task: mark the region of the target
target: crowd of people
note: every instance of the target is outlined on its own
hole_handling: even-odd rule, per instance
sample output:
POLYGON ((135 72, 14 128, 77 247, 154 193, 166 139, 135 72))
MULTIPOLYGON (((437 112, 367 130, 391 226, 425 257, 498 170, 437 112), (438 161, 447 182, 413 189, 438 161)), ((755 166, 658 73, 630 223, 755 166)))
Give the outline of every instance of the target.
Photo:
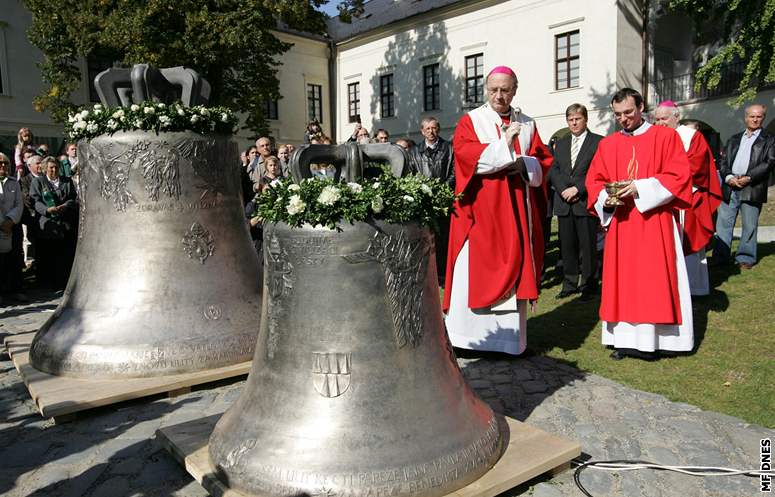
MULTIPOLYGON (((526 348, 527 309, 538 299, 551 217, 557 216, 562 286, 556 298, 601 299, 599 314, 603 324, 603 343, 614 349, 611 358, 637 357, 650 360, 662 355, 691 352, 694 348, 691 297, 709 294, 708 266, 736 263, 741 270, 750 270, 757 262, 756 242, 758 219, 771 177, 775 175, 775 137, 762 129, 767 107, 756 103, 745 108, 745 130, 731 137, 717 159, 694 121, 681 120, 679 107, 669 100, 658 105, 649 120, 641 93, 625 87, 612 96, 611 109, 621 129, 605 138, 589 130, 587 108, 578 102, 566 108, 567 135, 544 144, 535 121, 512 104, 519 84, 515 72, 502 65, 489 72, 485 83, 487 103, 460 118, 451 141, 440 136, 439 120, 428 116, 419 121, 420 144, 404 136, 391 142, 405 150, 409 170, 447 182, 459 196, 452 217, 440 221, 436 241, 439 285, 445 288, 443 307, 451 343, 458 348, 520 355, 526 348), (731 252, 732 230, 739 213, 742 219, 742 237, 733 260, 731 252), (713 248, 713 259, 706 260, 706 251, 713 248)), ((58 157, 51 156, 46 144, 37 144, 29 129, 21 128, 13 155, 0 154, 0 288, 3 297, 23 301, 23 271, 32 272, 36 284, 60 290, 66 284, 75 253, 78 214, 78 161, 76 145, 68 143, 58 157)), ((256 201, 266 188, 290 175, 294 144, 277 144, 264 135, 240 154, 245 215, 258 253, 261 249, 261 220, 256 214, 256 201)), ((391 144, 389 131, 379 128, 373 135, 358 121, 346 142, 391 144)), ((303 143, 332 145, 318 122, 312 120, 304 130, 303 143)), ((332 164, 311 164, 311 177, 337 177, 337 168, 332 164)))
POLYGON ((25 276, 30 274, 32 283, 44 288, 61 289, 66 285, 74 257, 77 239, 78 209, 77 179, 78 169, 77 146, 72 143, 66 144, 59 156, 52 156, 47 144, 38 144, 29 128, 21 128, 17 135, 18 140, 11 155, 0 152, 0 215, 3 221, 0 227, 0 299, 9 299, 18 302, 28 301, 24 286, 25 276))
POLYGON ((708 266, 731 264, 732 231, 738 212, 742 214, 743 232, 734 261, 743 272, 756 264, 756 232, 760 213, 775 166, 775 137, 762 129, 767 106, 755 103, 745 108, 745 131, 730 137, 717 163, 696 123, 681 121, 679 107, 669 100, 658 104, 650 123, 641 94, 627 87, 613 94, 610 107, 621 129, 604 138, 587 130, 587 108, 577 103, 565 109, 569 134, 545 148, 533 120, 511 105, 519 84, 515 73, 505 65, 493 69, 486 78, 487 103, 463 116, 456 126, 454 138, 456 192, 461 195, 451 220, 444 306, 448 334, 455 348, 520 355, 526 348, 526 309, 537 297, 542 274, 547 225, 552 213, 557 216, 563 279, 559 300, 578 294, 583 301, 599 297, 603 344, 613 349, 610 357, 616 361, 629 357, 649 360, 689 353, 695 350, 691 298, 709 293, 708 266), (706 251, 713 248, 713 260, 706 260, 706 251))

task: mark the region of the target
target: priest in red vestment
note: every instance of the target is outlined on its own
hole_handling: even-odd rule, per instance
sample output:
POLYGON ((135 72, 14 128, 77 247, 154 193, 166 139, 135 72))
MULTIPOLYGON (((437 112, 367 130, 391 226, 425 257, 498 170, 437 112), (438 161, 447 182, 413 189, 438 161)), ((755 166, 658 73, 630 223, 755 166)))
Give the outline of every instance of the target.
POLYGON ((501 352, 516 355, 524 351, 526 344, 526 324, 527 302, 537 300, 544 253, 542 223, 546 212, 545 173, 551 165, 552 157, 539 136, 535 121, 510 105, 518 85, 516 74, 506 66, 498 66, 489 73, 486 80, 487 103, 463 116, 456 127, 453 142, 455 161, 456 193, 463 196, 455 203, 455 211, 451 219, 444 301, 447 329, 453 346, 466 349, 501 352))
POLYGON ((602 342, 615 348, 610 357, 617 360, 630 356, 651 359, 658 356, 656 351, 687 352, 693 349, 693 327, 690 291, 677 219, 680 210, 690 208, 692 200, 690 166, 679 135, 675 130, 661 126, 652 126, 643 119, 643 98, 637 91, 624 87, 614 95, 611 103, 616 119, 623 129, 603 139, 590 166, 586 180, 589 210, 597 214, 607 231, 604 251, 600 316, 603 321, 602 342), (610 196, 607 189, 614 182, 623 182, 618 191, 610 196))
POLYGON ((710 290, 706 255, 705 250, 715 232, 713 215, 722 201, 722 191, 713 155, 704 136, 693 127, 680 124, 680 110, 673 101, 664 101, 654 110, 654 124, 674 128, 679 134, 690 164, 692 180, 692 206, 682 212, 683 244, 691 294, 696 295, 708 295, 710 290))

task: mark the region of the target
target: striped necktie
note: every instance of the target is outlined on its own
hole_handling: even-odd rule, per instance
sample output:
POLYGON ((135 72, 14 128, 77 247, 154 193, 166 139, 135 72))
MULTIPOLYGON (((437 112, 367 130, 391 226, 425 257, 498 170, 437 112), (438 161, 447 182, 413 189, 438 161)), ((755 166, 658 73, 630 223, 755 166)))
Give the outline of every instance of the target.
POLYGON ((571 156, 571 169, 574 169, 575 167, 579 149, 579 143, 578 137, 574 136, 572 137, 571 156))

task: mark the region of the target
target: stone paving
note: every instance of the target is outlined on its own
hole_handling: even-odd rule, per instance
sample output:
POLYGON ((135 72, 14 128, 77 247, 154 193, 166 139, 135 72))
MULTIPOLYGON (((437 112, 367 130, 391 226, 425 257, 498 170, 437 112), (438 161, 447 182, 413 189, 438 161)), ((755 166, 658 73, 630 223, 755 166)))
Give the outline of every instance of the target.
MULTIPOLYGON (((12 363, 4 352, 0 356, 0 496, 86 496, 90 497, 157 496, 199 497, 207 495, 153 438, 157 428, 223 412, 237 398, 244 381, 223 382, 171 399, 159 396, 94 410, 69 423, 56 425, 50 420, 41 419, 12 363)), ((627 388, 617 383, 540 355, 510 360, 460 359, 460 364, 471 385, 496 410, 550 432, 580 441, 584 453, 597 460, 637 459, 666 464, 709 465, 739 468, 758 468, 760 438, 775 439, 775 432, 722 414, 702 411, 694 406, 671 402, 664 397, 627 388)), ((582 476, 582 481, 593 496, 724 496, 737 497, 758 495, 758 479, 743 477, 700 478, 665 472, 643 471, 612 473, 589 469, 582 476)), ((35 328, 52 313, 57 300, 43 294, 32 304, 0 309, 0 336, 35 328)), ((508 496, 525 495, 540 497, 580 496, 569 471, 550 479, 536 480, 503 494, 508 496)))

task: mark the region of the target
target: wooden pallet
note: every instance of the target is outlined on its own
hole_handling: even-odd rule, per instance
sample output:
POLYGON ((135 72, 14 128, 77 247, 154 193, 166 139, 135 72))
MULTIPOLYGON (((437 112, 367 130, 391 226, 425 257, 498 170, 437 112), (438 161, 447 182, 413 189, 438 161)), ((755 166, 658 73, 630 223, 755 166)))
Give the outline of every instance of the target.
POLYGON ((198 385, 247 374, 252 366, 250 361, 230 366, 199 372, 151 378, 118 379, 83 379, 51 375, 35 369, 29 362, 29 348, 35 332, 7 336, 4 341, 5 348, 22 378, 41 415, 46 418, 53 418, 58 423, 73 420, 75 413, 128 400, 164 393, 172 397, 190 392, 192 386, 198 385))
MULTIPOLYGON (((570 461, 581 454, 581 449, 578 443, 556 436, 511 418, 505 418, 510 431, 508 445, 503 455, 493 468, 482 477, 465 487, 447 495, 447 497, 493 497, 536 477, 545 474, 554 475, 570 467, 570 461)), ((209 437, 217 421, 221 415, 217 414, 203 418, 159 429, 156 434, 159 441, 187 471, 200 484, 214 497, 248 497, 246 494, 230 489, 215 476, 215 470, 210 461, 208 450, 209 437)))

